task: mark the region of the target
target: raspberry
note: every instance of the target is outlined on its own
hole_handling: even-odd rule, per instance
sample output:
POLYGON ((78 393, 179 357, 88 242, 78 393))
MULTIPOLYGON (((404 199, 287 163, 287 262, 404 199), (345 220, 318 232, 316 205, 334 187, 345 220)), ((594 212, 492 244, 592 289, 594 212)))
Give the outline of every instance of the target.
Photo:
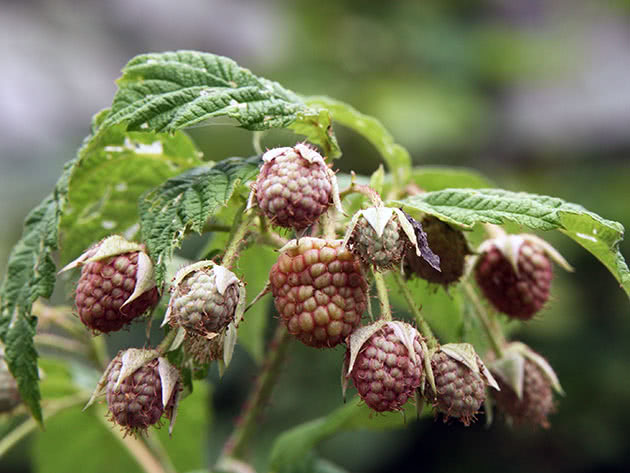
POLYGON ((14 409, 18 405, 20 404, 21 400, 16 380, 12 375, 4 359, 4 351, 0 346, 0 413, 8 412, 14 409))
POLYGON ((373 266, 377 270, 387 270, 399 265, 406 251, 413 251, 420 257, 420 251, 418 247, 414 229, 401 210, 387 207, 373 207, 357 212, 354 216, 344 239, 344 245, 348 245, 353 253, 360 257, 364 264, 373 266))
POLYGON ((555 411, 553 399, 552 384, 543 371, 533 362, 525 359, 523 370, 522 395, 518 396, 514 389, 507 384, 500 374, 496 375, 501 390, 493 393, 497 407, 501 410, 517 425, 529 425, 533 427, 539 426, 548 429, 550 425, 547 416, 555 411))
POLYGON ((159 297, 158 291, 155 286, 144 292, 131 302, 126 303, 135 291, 138 268, 138 252, 125 253, 102 260, 89 262, 83 266, 75 295, 75 302, 80 319, 85 325, 94 331, 106 333, 119 330, 157 304, 159 297))
POLYGON ((408 245, 408 240, 402 238, 402 230, 398 222, 392 218, 387 223, 384 228, 382 235, 379 236, 372 226, 364 219, 359 219, 349 242, 352 251, 360 257, 364 264, 372 265, 377 268, 383 270, 392 268, 399 264, 408 245))
POLYGON ((350 377, 360 396, 369 407, 378 412, 400 410, 410 397, 414 395, 421 382, 423 355, 421 344, 421 335, 410 325, 400 322, 377 323, 356 331, 351 337, 346 357, 348 365, 346 377, 350 377))
POLYGON ((168 322, 174 327, 181 326, 187 330, 202 336, 219 333, 233 321, 240 296, 239 287, 240 282, 232 272, 218 265, 211 265, 189 271, 173 288, 169 306, 168 322))
POLYGON ((319 153, 305 144, 301 143, 292 148, 277 148, 267 151, 263 156, 264 163, 254 186, 254 193, 259 206, 274 225, 301 230, 313 224, 328 208, 330 203, 334 201, 336 206, 340 206, 335 175, 328 167, 319 153))
POLYGON ((325 240, 317 238, 304 237, 297 240, 293 240, 283 247, 277 262, 273 266, 270 272, 270 282, 276 308, 289 332, 307 345, 320 348, 336 346, 360 323, 361 317, 367 306, 367 284, 361 269, 360 263, 352 253, 342 247, 342 240, 325 240))
POLYGON ((529 320, 540 310, 548 299, 552 277, 552 265, 544 247, 538 245, 536 241, 517 235, 510 235, 485 242, 481 248, 482 252, 475 266, 475 278, 485 296, 497 310, 506 314, 511 317, 523 320, 529 320))
POLYGON ((177 395, 180 388, 175 369, 166 359, 157 357, 157 353, 149 350, 130 349, 125 352, 119 353, 110 364, 107 374, 106 395, 108 407, 113 422, 125 428, 127 433, 143 432, 150 426, 158 423, 164 413, 168 418, 172 417, 177 395))
POLYGON ((120 236, 114 235, 105 239, 88 249, 79 257, 63 268, 60 273, 82 265, 82 269, 75 295, 75 301, 79 317, 84 324, 94 332, 106 333, 118 330, 156 305, 160 297, 153 276, 153 265, 143 245, 131 242, 120 236))
POLYGON ((450 417, 459 419, 466 426, 470 425, 486 397, 486 385, 497 386, 494 380, 472 348, 470 344, 447 344, 435 352, 431 358, 431 365, 436 389, 435 393, 425 382, 424 393, 428 400, 432 402, 436 411, 443 413, 445 421, 450 417))
POLYGON ((414 275, 433 283, 440 284, 444 286, 457 282, 464 273, 466 255, 471 254, 466 241, 462 232, 434 217, 428 216, 422 220, 420 228, 425 232, 429 248, 439 257, 439 270, 427 262, 425 258, 419 257, 412 251, 407 251, 404 263, 405 272, 409 277, 414 275))

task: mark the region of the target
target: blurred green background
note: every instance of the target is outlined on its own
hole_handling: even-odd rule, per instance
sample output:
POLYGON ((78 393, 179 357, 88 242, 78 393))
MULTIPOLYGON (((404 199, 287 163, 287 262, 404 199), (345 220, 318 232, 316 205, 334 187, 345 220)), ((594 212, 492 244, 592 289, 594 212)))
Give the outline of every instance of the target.
MULTIPOLYGON (((435 164, 475 167, 503 188, 559 196, 607 217, 630 226, 630 1, 544 0, 505 0, 469 1, 440 0, 375 2, 359 1, 150 0, 20 1, 1 0, 0 5, 0 49, 3 63, 0 85, 0 275, 4 270, 10 247, 20 238, 23 216, 50 191, 65 162, 74 155, 94 113, 110 104, 121 67, 134 55, 150 51, 194 49, 230 56, 247 68, 304 95, 323 94, 343 100, 381 120, 399 142, 410 150, 416 165, 435 164)), ((498 422, 487 430, 482 421, 470 427, 424 420, 398 432, 342 434, 320 446, 319 454, 354 472, 418 471, 607 472, 630 471, 630 375, 630 312, 627 299, 611 275, 595 259, 570 240, 556 233, 545 235, 575 267, 573 275, 557 271, 552 301, 541 315, 518 331, 518 336, 551 361, 566 391, 548 432, 511 431, 498 422)), ((340 350, 323 353, 295 344, 255 447, 256 465, 264 469, 264 456, 277 432, 325 413, 341 404, 338 381, 340 350)), ((255 375, 257 367, 245 353, 237 350, 235 365, 219 383, 214 376, 213 420, 205 454, 208 461, 215 458, 255 375)), ((251 133, 221 125, 190 130, 208 158, 252 155, 251 133)), ((344 156, 337 164, 342 170, 368 174, 378 167, 378 154, 363 140, 341 128, 337 129, 344 156)), ((0 472, 37 471, 45 452, 32 437, 0 464, 0 472)), ((269 134, 263 144, 271 146, 291 139, 281 134, 269 134)), ((136 329, 121 338, 108 337, 114 348, 137 336, 136 329)), ((630 257, 630 241, 622 243, 622 253, 630 257)), ((67 425, 67 441, 80 434, 67 425)))

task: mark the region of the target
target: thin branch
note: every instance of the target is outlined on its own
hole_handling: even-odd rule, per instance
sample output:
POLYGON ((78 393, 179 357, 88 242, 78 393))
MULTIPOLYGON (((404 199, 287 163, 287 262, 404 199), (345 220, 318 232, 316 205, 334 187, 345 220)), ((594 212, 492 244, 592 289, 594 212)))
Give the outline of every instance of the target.
MULTIPOLYGON (((30 417, 0 440, 0 458, 22 439, 39 427, 39 424, 31 417, 30 417)), ((48 402, 44 407, 43 417, 44 421, 64 410, 84 403, 89 399, 89 394, 85 393, 81 393, 76 395, 65 397, 55 401, 48 402)))
POLYGON ((232 433, 226 442, 219 463, 228 457, 239 458, 244 457, 249 438, 255 433, 259 424, 259 417, 266 406, 280 374, 280 367, 284 360, 286 355, 290 339, 284 326, 278 325, 268 350, 266 359, 261 370, 260 374, 248 399, 245 403, 240 417, 232 433))
POLYGON ((503 354, 503 348, 506 343, 505 338, 494 314, 489 315, 483 306, 475 291, 469 282, 463 281, 462 285, 466 294, 473 305, 476 315, 481 322, 483 327, 495 353, 500 358, 503 354))
POLYGON ((109 422, 104 414, 96 416, 112 434, 128 451, 146 473, 175 473, 161 463, 144 443, 144 442, 132 436, 128 435, 109 422))

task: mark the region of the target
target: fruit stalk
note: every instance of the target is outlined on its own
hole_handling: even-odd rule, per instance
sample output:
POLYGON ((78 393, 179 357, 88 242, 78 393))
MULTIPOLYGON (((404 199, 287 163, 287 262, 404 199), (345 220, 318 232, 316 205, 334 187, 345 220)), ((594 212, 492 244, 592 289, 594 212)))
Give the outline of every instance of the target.
POLYGON ((503 348, 506 343, 506 341, 502 331, 498 324, 494 314, 488 315, 472 286, 468 282, 464 282, 462 285, 470 301, 472 302, 474 310, 478 318, 481 322, 494 351, 498 358, 503 357, 503 348))
POLYGON ((383 275, 377 271, 373 271, 373 274, 378 296, 380 304, 381 311, 380 320, 391 321, 392 317, 391 307, 389 301, 388 292, 386 284, 383 275))
POLYGON ((427 340, 427 344, 428 348, 432 348, 437 347, 439 343, 427 321, 425 320, 417 306, 409 289, 403 278, 399 272, 393 272, 395 280, 403 294, 404 297, 417 323, 421 333, 427 340))
POLYGON ((279 324, 276 329, 274 336, 268 348, 267 357, 264 362, 259 376, 247 400, 243 405, 242 412, 231 435, 225 443, 219 464, 229 457, 240 458, 244 457, 251 436, 255 431, 258 425, 259 417, 268 402, 276 382, 280 374, 280 367, 284 360, 288 349, 289 335, 284 326, 279 324))
POLYGON ((105 426, 128 451, 131 455, 146 473, 176 473, 174 467, 170 464, 170 460, 163 458, 159 458, 143 440, 141 435, 139 438, 129 435, 117 428, 112 426, 105 415, 97 415, 97 417, 105 426))
POLYGON ((247 211, 244 205, 237 213, 237 217, 232 228, 232 233, 230 236, 230 241, 222 259, 221 265, 228 269, 231 268, 238 256, 238 253, 243 243, 254 215, 253 212, 243 218, 242 217, 243 213, 247 211))

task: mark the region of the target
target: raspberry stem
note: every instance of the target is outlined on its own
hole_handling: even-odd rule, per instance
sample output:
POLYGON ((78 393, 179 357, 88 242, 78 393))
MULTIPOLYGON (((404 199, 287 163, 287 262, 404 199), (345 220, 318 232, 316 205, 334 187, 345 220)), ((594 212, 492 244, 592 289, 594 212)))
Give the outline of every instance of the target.
POLYGON ((429 348, 437 347, 439 343, 428 323, 422 315, 417 305, 413 299, 413 297, 408 287, 400 273, 396 271, 397 272, 393 272, 395 279, 419 327, 420 331, 427 339, 427 344, 429 348))
POLYGON ((156 350, 161 356, 168 352, 170 347, 172 343, 175 338, 178 331, 177 329, 171 329, 162 340, 156 348, 156 350))
POLYGON ((260 415, 268 403, 274 386, 280 374, 280 367, 284 360, 286 355, 290 338, 287 331, 283 325, 278 325, 271 341, 259 376, 247 400, 242 407, 242 412, 231 435, 225 443, 221 457, 217 464, 222 464, 227 457, 243 458, 250 438, 255 432, 260 420, 260 415))
POLYGON ((370 199, 370 200, 375 207, 383 207, 383 202, 380 196, 374 189, 367 185, 357 184, 355 180, 356 175, 352 171, 352 178, 350 186, 344 190, 339 193, 340 199, 341 201, 346 196, 353 193, 357 193, 362 194, 370 199))
POLYGON ((238 255, 238 252, 243 244, 250 225, 255 216, 255 212, 251 212, 243 218, 243 215, 246 210, 245 204, 237 213, 237 217, 235 220, 233 225, 229 243, 222 259, 221 265, 226 268, 230 269, 234 263, 238 255))
POLYGON ((381 312, 380 319, 387 321, 392 321, 392 314, 388 296, 387 287, 383 275, 377 271, 373 271, 373 275, 381 308, 381 312))
POLYGON ((494 351, 498 358, 503 357, 503 348, 506 344, 506 341, 502 331, 494 314, 488 314, 483 306, 471 284, 467 282, 463 282, 462 285, 466 294, 473 305, 473 307, 478 318, 481 322, 494 351))

